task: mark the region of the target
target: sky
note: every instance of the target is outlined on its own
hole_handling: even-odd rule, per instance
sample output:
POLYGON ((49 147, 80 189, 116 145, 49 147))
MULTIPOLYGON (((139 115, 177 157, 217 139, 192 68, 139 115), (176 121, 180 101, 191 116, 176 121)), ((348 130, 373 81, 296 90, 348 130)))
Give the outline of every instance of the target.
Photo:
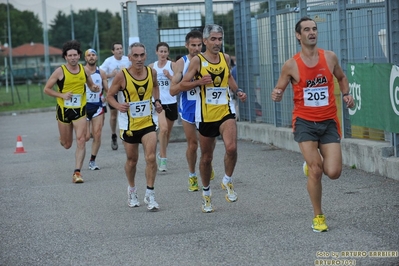
MULTIPOLYGON (((96 9, 103 12, 108 10, 112 13, 120 13, 121 9, 121 2, 126 4, 126 0, 0 0, 0 3, 7 3, 7 1, 11 4, 17 9, 21 11, 28 10, 33 12, 38 15, 39 19, 43 22, 43 2, 47 3, 46 4, 46 10, 47 22, 50 23, 54 18, 59 11, 63 11, 66 15, 71 13, 71 7, 74 12, 79 10, 92 9, 98 8, 96 9)), ((137 5, 159 4, 176 3, 183 3, 204 2, 204 0, 137 0, 137 5)))

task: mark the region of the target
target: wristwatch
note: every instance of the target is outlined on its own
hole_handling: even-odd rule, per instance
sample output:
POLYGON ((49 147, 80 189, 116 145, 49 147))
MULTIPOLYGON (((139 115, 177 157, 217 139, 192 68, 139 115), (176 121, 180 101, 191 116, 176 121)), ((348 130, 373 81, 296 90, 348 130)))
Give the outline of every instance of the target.
POLYGON ((237 96, 238 92, 243 92, 241 93, 245 92, 241 89, 239 88, 237 89, 235 94, 236 94, 237 97, 238 95, 237 96))

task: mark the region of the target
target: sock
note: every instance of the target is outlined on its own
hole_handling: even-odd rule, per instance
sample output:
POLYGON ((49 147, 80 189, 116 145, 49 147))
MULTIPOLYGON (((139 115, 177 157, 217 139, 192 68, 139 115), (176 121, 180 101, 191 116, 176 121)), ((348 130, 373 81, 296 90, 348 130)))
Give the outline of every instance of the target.
POLYGON ((74 172, 79 172, 80 174, 80 169, 75 169, 74 172))
POLYGON ((232 178, 228 176, 225 174, 225 176, 223 178, 223 184, 226 185, 228 183, 232 182, 232 178))
POLYGON ((116 134, 112 134, 112 139, 116 139, 117 137, 117 135, 116 134))
POLYGON ((202 188, 203 192, 203 196, 210 196, 211 194, 211 192, 210 185, 206 186, 208 187, 204 187, 202 188))
POLYGON ((91 155, 90 161, 95 161, 96 157, 96 155, 91 155))
POLYGON ((129 186, 128 189, 129 187, 129 192, 134 193, 136 192, 136 188, 134 187, 130 187, 130 184, 129 186))
POLYGON ((147 186, 146 193, 146 195, 152 194, 154 191, 154 187, 151 187, 147 186))
POLYGON ((197 176, 195 172, 193 173, 189 173, 189 178, 196 176, 197 176))

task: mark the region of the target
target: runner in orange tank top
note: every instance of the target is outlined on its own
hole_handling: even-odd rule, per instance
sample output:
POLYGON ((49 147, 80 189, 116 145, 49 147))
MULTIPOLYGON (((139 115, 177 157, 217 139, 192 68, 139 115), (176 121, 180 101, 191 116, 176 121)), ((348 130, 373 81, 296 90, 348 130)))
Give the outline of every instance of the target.
POLYGON ((290 81, 294 91, 294 104, 292 121, 294 138, 298 143, 305 160, 303 167, 305 175, 308 177, 307 188, 313 208, 314 216, 312 225, 313 231, 318 232, 328 231, 321 205, 322 193, 322 187, 321 180, 323 173, 331 179, 338 179, 341 174, 342 166, 342 158, 340 142, 341 138, 340 127, 337 116, 337 109, 334 94, 334 88, 333 75, 337 78, 343 98, 343 101, 349 109, 354 105, 353 98, 349 93, 349 86, 348 81, 338 62, 338 58, 334 52, 317 48, 317 23, 308 17, 303 17, 297 23, 295 28, 297 40, 301 46, 301 51, 285 62, 282 68, 278 82, 272 92, 272 100, 277 102, 281 101, 284 92, 290 81))

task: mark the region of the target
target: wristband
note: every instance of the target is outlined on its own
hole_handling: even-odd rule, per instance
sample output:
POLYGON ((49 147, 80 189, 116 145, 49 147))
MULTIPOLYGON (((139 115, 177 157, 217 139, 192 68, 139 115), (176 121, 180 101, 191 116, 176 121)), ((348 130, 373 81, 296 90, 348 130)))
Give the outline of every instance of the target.
POLYGON ((154 106, 156 102, 159 102, 162 106, 162 103, 160 99, 155 99, 154 102, 154 106))
POLYGON ((341 96, 343 97, 348 96, 352 94, 349 93, 346 93, 341 96))
POLYGON ((243 92, 241 93, 245 92, 241 89, 239 87, 236 91, 236 96, 239 96, 237 95, 238 93, 239 92, 243 92))

